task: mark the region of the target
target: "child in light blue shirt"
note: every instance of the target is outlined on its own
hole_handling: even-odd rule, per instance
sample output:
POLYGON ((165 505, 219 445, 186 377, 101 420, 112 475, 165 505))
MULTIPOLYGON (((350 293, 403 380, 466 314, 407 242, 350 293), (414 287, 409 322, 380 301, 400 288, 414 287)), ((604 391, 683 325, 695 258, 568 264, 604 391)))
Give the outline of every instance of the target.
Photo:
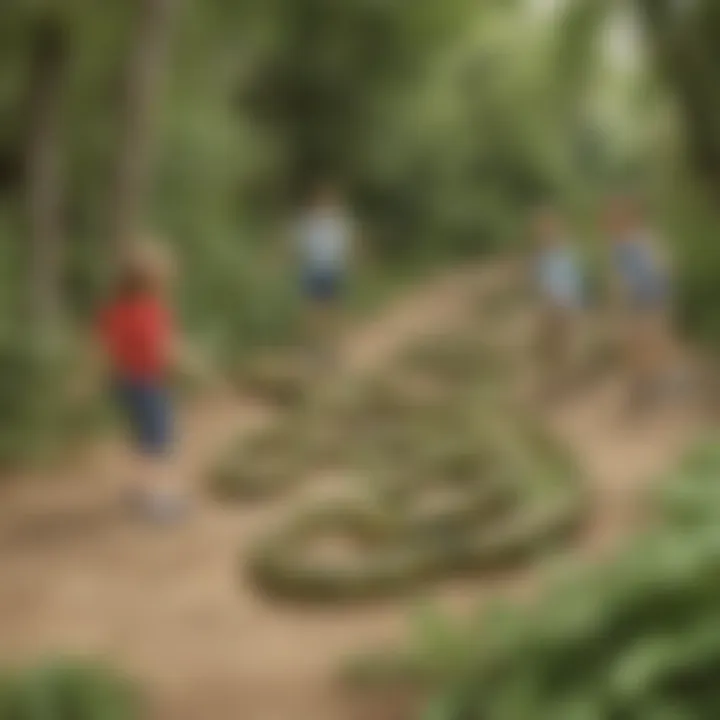
POLYGON ((585 302, 585 290, 583 273, 579 259, 560 216, 551 209, 545 209, 535 214, 534 229, 536 247, 533 265, 533 279, 540 306, 538 321, 538 342, 541 359, 549 383, 553 390, 571 376, 577 352, 585 302))
POLYGON ((676 389, 684 391, 687 383, 687 374, 680 357, 672 319, 673 281, 670 261, 652 229, 641 202, 631 196, 612 199, 605 211, 605 225, 610 245, 611 259, 620 307, 623 311, 624 349, 627 376, 630 383, 630 404, 632 408, 644 409, 653 405, 669 391, 673 395, 676 389))
POLYGON ((536 257, 536 278, 539 291, 545 302, 558 308, 574 311, 581 309, 584 303, 583 278, 578 260, 571 245, 565 240, 558 238, 542 248, 536 257))
POLYGON ((577 312, 583 308, 585 300, 584 278, 579 258, 562 219, 554 210, 545 208, 536 214, 534 222, 534 231, 536 247, 534 262, 534 276, 536 289, 543 304, 558 311, 577 312))

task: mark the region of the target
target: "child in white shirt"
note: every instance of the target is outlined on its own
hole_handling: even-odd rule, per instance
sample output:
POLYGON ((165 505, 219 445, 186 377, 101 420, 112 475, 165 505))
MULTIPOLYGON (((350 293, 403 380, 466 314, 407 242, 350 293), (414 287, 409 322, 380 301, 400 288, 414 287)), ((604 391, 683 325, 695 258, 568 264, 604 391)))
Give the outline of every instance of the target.
POLYGON ((309 304, 309 323, 314 342, 319 344, 320 353, 331 353, 340 325, 343 300, 347 286, 355 239, 352 219, 338 190, 330 185, 322 185, 314 191, 297 221, 294 234, 294 247, 299 263, 301 288, 309 304))

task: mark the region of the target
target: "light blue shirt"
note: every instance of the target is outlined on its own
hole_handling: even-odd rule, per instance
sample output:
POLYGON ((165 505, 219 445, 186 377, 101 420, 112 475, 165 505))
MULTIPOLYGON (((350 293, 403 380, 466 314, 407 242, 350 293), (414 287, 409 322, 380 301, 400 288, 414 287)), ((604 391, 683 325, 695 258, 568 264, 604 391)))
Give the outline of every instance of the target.
POLYGON ((564 308, 576 309, 582 306, 584 299, 584 284, 582 274, 578 260, 572 250, 565 245, 541 250, 536 260, 536 278, 541 295, 552 303, 564 308))
POLYGON ((617 244, 614 250, 614 258, 617 269, 624 283, 631 302, 636 305, 653 305, 666 299, 670 291, 670 280, 667 273, 662 267, 652 249, 652 242, 639 235, 627 239, 617 244))
POLYGON ((350 253, 352 237, 352 226, 350 220, 340 209, 328 208, 328 209, 309 211, 299 222, 296 236, 301 263, 307 268, 312 270, 333 272, 342 271, 346 268, 350 253))

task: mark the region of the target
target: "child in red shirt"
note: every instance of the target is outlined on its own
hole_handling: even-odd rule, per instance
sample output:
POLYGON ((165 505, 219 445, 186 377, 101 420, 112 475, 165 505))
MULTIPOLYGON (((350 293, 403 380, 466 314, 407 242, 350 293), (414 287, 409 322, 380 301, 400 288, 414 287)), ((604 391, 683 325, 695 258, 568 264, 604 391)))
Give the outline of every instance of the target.
POLYGON ((100 339, 111 370, 113 397, 128 423, 137 453, 137 472, 140 485, 135 498, 139 509, 155 521, 170 521, 179 519, 186 509, 186 504, 176 488, 169 485, 169 460, 173 437, 173 414, 167 378, 175 357, 175 333, 167 295, 172 273, 169 259, 158 246, 148 244, 131 252, 119 272, 113 295, 100 313, 99 324, 100 339))

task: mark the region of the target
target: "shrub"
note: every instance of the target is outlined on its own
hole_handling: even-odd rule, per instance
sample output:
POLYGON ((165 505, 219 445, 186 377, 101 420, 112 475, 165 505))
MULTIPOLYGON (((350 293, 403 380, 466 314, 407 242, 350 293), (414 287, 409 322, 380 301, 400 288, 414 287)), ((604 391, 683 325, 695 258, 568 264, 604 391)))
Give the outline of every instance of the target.
POLYGON ((0 675, 0 720, 38 720, 42 718, 57 720, 138 720, 141 716, 141 705, 138 693, 128 680, 101 666, 72 660, 61 659, 45 663, 40 666, 0 675))

